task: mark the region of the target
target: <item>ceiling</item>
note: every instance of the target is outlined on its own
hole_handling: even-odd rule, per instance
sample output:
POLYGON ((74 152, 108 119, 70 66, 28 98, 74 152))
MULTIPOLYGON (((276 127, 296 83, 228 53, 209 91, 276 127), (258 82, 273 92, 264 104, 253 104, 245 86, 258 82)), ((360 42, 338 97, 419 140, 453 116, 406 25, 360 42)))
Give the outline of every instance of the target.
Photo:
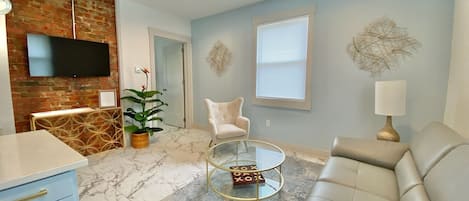
POLYGON ((188 19, 195 19, 220 13, 238 8, 259 2, 264 0, 133 0, 143 4, 160 10, 169 13, 176 15, 181 16, 188 19))

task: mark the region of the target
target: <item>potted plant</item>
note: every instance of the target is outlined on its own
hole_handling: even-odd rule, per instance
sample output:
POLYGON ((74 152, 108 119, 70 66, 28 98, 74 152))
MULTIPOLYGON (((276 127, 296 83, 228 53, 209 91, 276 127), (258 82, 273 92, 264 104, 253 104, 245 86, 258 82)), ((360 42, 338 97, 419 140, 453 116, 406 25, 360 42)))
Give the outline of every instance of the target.
POLYGON ((125 116, 130 117, 133 121, 131 125, 125 126, 125 130, 131 134, 131 143, 132 147, 137 148, 143 148, 148 147, 149 143, 149 136, 151 136, 156 132, 162 131, 164 129, 157 127, 149 127, 147 123, 154 121, 163 121, 162 118, 157 116, 158 113, 163 111, 161 107, 169 105, 157 97, 163 94, 156 90, 148 90, 148 84, 149 70, 146 68, 139 69, 145 74, 146 78, 146 84, 141 86, 141 90, 131 89, 124 89, 133 94, 131 95, 122 97, 121 100, 127 100, 131 102, 135 103, 135 107, 128 107, 124 113, 125 116))

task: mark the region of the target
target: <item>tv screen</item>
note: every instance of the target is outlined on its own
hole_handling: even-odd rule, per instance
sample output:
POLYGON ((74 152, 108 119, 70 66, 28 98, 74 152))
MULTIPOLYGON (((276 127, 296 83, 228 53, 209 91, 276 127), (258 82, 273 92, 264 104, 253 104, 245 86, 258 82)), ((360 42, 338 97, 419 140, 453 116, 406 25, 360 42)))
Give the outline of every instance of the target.
POLYGON ((53 77, 57 76, 62 77, 81 77, 104 76, 110 76, 109 45, 105 43, 101 43, 57 37, 35 34, 27 34, 27 43, 30 77, 53 77))

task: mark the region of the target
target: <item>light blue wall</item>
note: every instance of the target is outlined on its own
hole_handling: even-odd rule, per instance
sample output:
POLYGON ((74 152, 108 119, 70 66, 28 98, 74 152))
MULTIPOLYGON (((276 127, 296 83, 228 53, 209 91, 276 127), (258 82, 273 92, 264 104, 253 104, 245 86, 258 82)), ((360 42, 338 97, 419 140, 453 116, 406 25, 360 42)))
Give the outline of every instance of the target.
POLYGON ((377 131, 384 125, 385 117, 374 114, 374 81, 381 80, 406 79, 408 84, 407 115, 394 118, 394 124, 404 142, 408 141, 411 134, 419 130, 431 121, 442 121, 445 107, 452 29, 453 1, 429 0, 268 0, 261 3, 220 14, 192 21, 194 100, 194 116, 196 125, 207 126, 206 109, 203 103, 203 98, 208 97, 218 101, 227 101, 242 95, 246 98, 244 114, 251 119, 251 134, 259 137, 319 149, 327 149, 335 136, 368 137, 373 139, 377 131), (253 16, 260 16, 305 6, 315 7, 312 78, 312 111, 290 110, 253 105, 251 96, 253 89, 253 59, 252 20, 253 16), (360 70, 352 62, 345 50, 352 37, 363 30, 370 22, 382 16, 386 16, 396 21, 399 26, 407 28, 408 32, 423 44, 417 54, 403 62, 397 71, 384 73, 381 77, 374 79, 366 72, 360 70), (222 76, 217 76, 206 61, 209 50, 217 40, 223 41, 232 52, 232 63, 222 76), (264 122, 271 119, 271 127, 266 127, 264 122))

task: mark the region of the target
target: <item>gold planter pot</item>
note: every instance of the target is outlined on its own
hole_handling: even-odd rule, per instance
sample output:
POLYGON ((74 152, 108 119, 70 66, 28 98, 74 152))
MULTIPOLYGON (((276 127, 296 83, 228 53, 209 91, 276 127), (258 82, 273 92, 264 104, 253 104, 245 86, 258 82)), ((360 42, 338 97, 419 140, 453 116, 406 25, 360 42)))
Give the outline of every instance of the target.
POLYGON ((149 135, 146 131, 145 133, 132 133, 131 138, 131 146, 136 149, 145 148, 149 146, 149 135))

